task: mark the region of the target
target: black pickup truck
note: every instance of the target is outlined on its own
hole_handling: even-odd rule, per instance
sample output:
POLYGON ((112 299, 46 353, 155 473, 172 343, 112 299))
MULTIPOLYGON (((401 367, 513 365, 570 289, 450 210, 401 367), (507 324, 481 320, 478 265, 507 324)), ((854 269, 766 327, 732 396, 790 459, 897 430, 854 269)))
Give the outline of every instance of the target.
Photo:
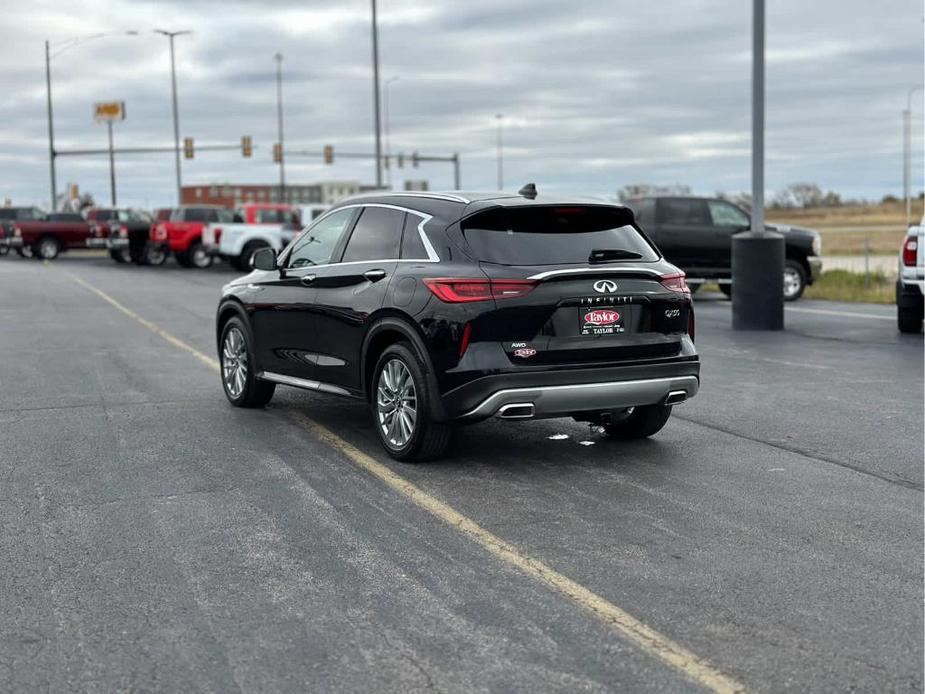
MULTIPOLYGON (((731 296, 731 235, 750 228, 750 216, 736 205, 721 199, 689 197, 665 197, 636 198, 625 203, 634 210, 638 224, 654 242, 669 261, 686 272, 688 285, 694 290, 702 283, 714 281, 727 296, 731 296)), ((821 272, 821 239, 818 233, 811 230, 768 224, 765 228, 783 233, 785 240, 784 299, 790 301, 798 299, 807 285, 812 284, 821 272)))

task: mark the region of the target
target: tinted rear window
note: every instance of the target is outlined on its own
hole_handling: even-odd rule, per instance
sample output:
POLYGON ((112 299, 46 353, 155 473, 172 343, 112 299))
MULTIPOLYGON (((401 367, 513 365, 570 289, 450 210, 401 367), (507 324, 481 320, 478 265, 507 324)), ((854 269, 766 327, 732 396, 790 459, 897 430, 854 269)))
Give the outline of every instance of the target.
POLYGON ((467 241, 480 260, 507 265, 546 265, 576 263, 587 263, 593 250, 620 251, 638 254, 641 261, 656 261, 659 256, 647 241, 631 224, 631 214, 622 208, 598 206, 559 206, 552 207, 503 208, 492 209, 464 220, 462 227, 467 241))

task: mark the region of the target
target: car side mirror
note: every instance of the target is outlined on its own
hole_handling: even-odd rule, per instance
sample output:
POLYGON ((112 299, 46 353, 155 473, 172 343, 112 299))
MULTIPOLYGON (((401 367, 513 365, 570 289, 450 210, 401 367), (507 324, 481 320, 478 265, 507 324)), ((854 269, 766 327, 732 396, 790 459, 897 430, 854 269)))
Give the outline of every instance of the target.
POLYGON ((251 265, 254 269, 266 271, 271 271, 277 269, 276 254, 274 248, 266 247, 258 250, 252 255, 251 265))

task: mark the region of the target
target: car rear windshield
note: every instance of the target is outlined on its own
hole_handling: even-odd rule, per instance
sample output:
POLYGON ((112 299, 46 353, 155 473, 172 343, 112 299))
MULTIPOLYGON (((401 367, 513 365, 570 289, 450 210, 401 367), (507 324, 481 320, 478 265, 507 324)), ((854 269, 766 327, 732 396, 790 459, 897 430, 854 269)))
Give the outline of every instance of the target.
POLYGON ((474 215, 463 221, 462 227, 466 240, 479 259, 486 262, 509 265, 546 265, 590 262, 592 252, 605 259, 597 262, 654 261, 660 256, 632 224, 632 213, 621 207, 575 205, 511 208, 496 208, 474 215))

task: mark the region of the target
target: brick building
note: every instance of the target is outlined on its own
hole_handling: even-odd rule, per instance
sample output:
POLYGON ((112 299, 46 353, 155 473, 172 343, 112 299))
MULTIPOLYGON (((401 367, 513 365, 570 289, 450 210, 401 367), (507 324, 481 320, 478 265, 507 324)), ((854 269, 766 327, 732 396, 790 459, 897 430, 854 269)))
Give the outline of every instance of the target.
POLYGON ((345 197, 369 190, 375 190, 375 186, 364 185, 356 181, 325 181, 311 184, 287 184, 281 197, 279 185, 265 184, 248 184, 214 183, 182 186, 182 203, 187 205, 204 204, 222 205, 231 208, 250 202, 286 202, 297 205, 321 204, 330 205, 345 197))

